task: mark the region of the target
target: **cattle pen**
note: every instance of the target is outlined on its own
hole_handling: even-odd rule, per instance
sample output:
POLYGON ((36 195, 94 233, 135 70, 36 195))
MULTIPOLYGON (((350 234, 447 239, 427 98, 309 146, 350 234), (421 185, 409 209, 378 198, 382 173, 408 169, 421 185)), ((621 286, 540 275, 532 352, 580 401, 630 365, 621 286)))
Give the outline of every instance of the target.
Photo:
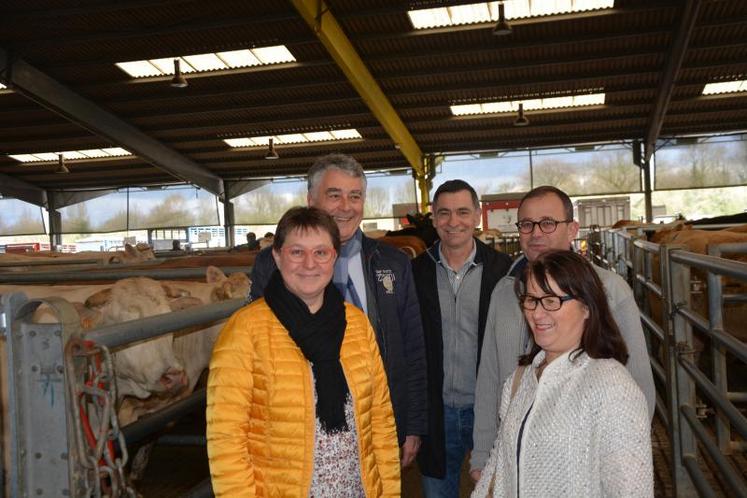
MULTIPOLYGON (((747 263, 720 257, 726 254, 747 255, 747 242, 709 245, 707 255, 691 252, 677 244, 659 244, 647 241, 646 231, 652 232, 661 227, 657 225, 642 225, 633 232, 623 229, 604 230, 590 233, 588 238, 589 256, 596 264, 614 270, 626 278, 634 290, 647 336, 651 364, 657 386, 656 412, 667 432, 671 448, 671 476, 676 496, 747 496, 747 462, 745 458, 747 434, 747 344, 747 329, 742 315, 747 299, 747 263), (696 277, 698 271, 706 273, 705 281, 696 277), (730 292, 724 292, 727 282, 730 292)), ((718 230, 724 226, 705 227, 718 230)))
MULTIPOLYGON (((76 309, 62 299, 34 300, 17 293, 2 296, 2 324, 7 356, 8 403, 10 464, 5 478, 10 496, 100 496, 115 491, 123 497, 136 492, 125 475, 131 450, 144 440, 159 440, 155 455, 173 452, 198 461, 203 458, 204 434, 183 433, 158 436, 186 414, 204 411, 205 393, 203 389, 127 426, 119 427, 113 407, 116 400, 116 386, 110 384, 115 375, 100 365, 111 364, 110 356, 132 344, 182 329, 224 319, 246 302, 237 299, 89 330, 83 342, 76 309), (32 322, 33 311, 43 304, 53 307, 60 323, 42 324, 32 322), (106 442, 87 435, 81 412, 96 420, 106 442), (86 377, 98 363, 101 372, 95 383, 86 377), (82 412, 78 403, 85 397, 91 409, 82 412), (102 482, 92 477, 102 472, 109 477, 102 482)), ((747 294, 723 291, 721 275, 743 284, 747 281, 747 263, 725 259, 721 255, 747 252, 747 247, 731 245, 711 248, 712 255, 700 255, 672 246, 645 241, 643 228, 633 234, 624 230, 590 231, 587 237, 588 256, 594 263, 614 270, 626 277, 633 287, 642 312, 657 388, 655 445, 666 447, 666 475, 657 479, 658 496, 745 496, 745 393, 744 376, 747 351, 743 342, 732 336, 724 326, 721 303, 727 306, 747 302, 747 294), (690 304, 691 272, 700 268, 707 272, 708 311, 694 310, 690 304), (710 339, 705 345, 697 341, 698 331, 710 339), (657 308, 648 296, 654 295, 664 304, 657 308)), ((36 272, 0 272, 0 283, 16 283, 104 281, 146 275, 152 278, 194 278, 205 274, 202 268, 160 270, 123 268, 119 270, 36 272)), ((212 495, 209 480, 202 480, 182 495, 195 497, 212 495)), ((247 272, 247 267, 223 268, 247 272)), ((204 464, 195 464, 205 472, 204 464)))
MULTIPOLYGON (((0 443, 0 497, 211 497, 206 414, 208 368, 214 345, 229 315, 248 301, 251 269, 261 248, 286 243, 273 235, 288 209, 308 205, 327 211, 340 228, 341 245, 334 263, 338 284, 352 283, 377 337, 402 435, 422 436, 421 457, 440 459, 440 399, 463 380, 467 406, 474 401, 471 373, 514 366, 482 361, 484 337, 509 356, 500 335, 519 323, 501 319, 487 285, 479 287, 480 302, 455 303, 455 320, 446 311, 446 298, 421 307, 421 324, 400 305, 396 313, 387 305, 425 290, 401 256, 397 268, 373 268, 349 241, 344 227, 397 247, 411 258, 430 246, 442 264, 450 259, 432 237, 468 240, 470 235, 512 258, 514 277, 533 250, 520 226, 559 249, 571 247, 594 264, 617 273, 629 284, 619 316, 634 325, 630 371, 645 369, 646 404, 655 405, 651 436, 656 498, 747 497, 747 0, 0 0, 0 443), (456 179, 468 183, 478 215, 468 226, 439 216, 436 192, 456 179), (569 198, 562 213, 518 213, 528 193, 556 188, 569 198), (326 181, 323 164, 338 163, 357 187, 347 193, 326 181), (641 332, 632 304, 631 291, 640 310, 641 332), (421 350, 425 353, 425 379, 420 378, 421 350), (439 372, 448 380, 439 399, 439 372), (367 291, 382 288, 384 303, 367 291)), ((419 467, 403 468, 402 498, 424 498, 419 467)), ((456 290, 478 262, 481 282, 494 255, 475 243, 475 257, 453 283, 456 290)), ((273 470, 283 471, 290 455, 277 444, 267 452, 273 470)), ((292 414, 271 403, 272 435, 292 414)), ((466 463, 458 498, 466 498, 474 488, 466 463)), ((288 477, 261 495, 281 494, 288 477)), ((408 460, 416 438, 410 438, 400 454, 408 460)), ((261 294, 261 265, 257 265, 255 294, 261 294)), ((527 423, 521 437, 540 433, 527 423)), ((508 291, 506 307, 518 312, 508 291)))

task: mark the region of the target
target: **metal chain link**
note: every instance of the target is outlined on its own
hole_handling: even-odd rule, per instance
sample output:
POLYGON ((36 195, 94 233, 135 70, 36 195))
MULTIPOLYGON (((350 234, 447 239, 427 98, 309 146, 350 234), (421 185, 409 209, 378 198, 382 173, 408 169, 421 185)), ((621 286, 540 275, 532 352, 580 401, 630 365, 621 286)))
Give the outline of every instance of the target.
POLYGON ((128 484, 124 470, 128 457, 127 449, 123 434, 120 430, 116 410, 116 384, 112 359, 108 348, 81 339, 71 338, 66 346, 65 353, 66 369, 71 380, 68 384, 75 432, 75 459, 83 468, 82 475, 75 473, 87 497, 136 497, 135 490, 128 484), (115 446, 118 446, 120 456, 116 455, 115 446))

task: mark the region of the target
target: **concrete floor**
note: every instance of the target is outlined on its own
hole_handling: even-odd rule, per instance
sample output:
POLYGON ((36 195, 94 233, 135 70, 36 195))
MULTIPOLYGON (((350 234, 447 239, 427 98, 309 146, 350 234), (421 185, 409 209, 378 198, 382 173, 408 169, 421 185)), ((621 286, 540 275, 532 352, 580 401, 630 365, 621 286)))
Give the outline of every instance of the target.
MULTIPOLYGON (((151 456, 150 462, 142 481, 136 484, 137 491, 145 498, 164 498, 184 496, 188 491, 209 476, 205 447, 156 446, 151 456)), ((654 462, 655 494, 656 498, 665 498, 673 496, 669 457, 671 450, 664 426, 655 418, 652 435, 652 446, 654 462)), ((421 490, 419 473, 414 466, 403 471, 403 498, 423 498, 421 490)), ((180 423, 174 430, 178 433, 188 429, 193 431, 204 430, 204 417, 196 415, 180 423)), ((473 486, 464 465, 462 484, 460 491, 460 498, 468 498, 473 486)), ((747 458, 742 454, 730 458, 736 469, 741 469, 743 477, 747 479, 747 458)), ((733 496, 729 491, 722 489, 716 479, 712 477, 716 469, 705 469, 711 476, 710 481, 717 491, 717 496, 733 496)))

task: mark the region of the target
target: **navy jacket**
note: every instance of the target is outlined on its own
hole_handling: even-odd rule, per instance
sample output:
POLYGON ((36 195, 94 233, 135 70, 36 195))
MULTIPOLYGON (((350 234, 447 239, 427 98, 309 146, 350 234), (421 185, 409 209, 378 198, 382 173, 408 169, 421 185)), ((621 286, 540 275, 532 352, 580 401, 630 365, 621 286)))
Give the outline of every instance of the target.
MULTIPOLYGON (((441 479, 445 478, 445 464, 446 458, 444 424, 443 391, 443 347, 442 326, 437 281, 436 266, 439 256, 437 243, 412 261, 415 283, 422 315, 428 370, 428 434, 423 440, 417 458, 419 469, 423 475, 441 479)), ((506 274, 510 267, 511 260, 506 254, 498 252, 474 238, 476 245, 475 262, 483 265, 480 289, 478 327, 478 367, 480 357, 491 294, 497 282, 506 274)))
MULTIPOLYGON (((420 312, 410 262, 406 255, 397 249, 363 235, 361 251, 365 276, 368 316, 376 335, 387 376, 400 446, 404 441, 406 435, 425 435, 427 430, 426 375, 425 349, 420 312)), ((255 299, 262 296, 265 286, 276 267, 271 252, 271 247, 258 252, 251 274, 251 298, 255 299)))

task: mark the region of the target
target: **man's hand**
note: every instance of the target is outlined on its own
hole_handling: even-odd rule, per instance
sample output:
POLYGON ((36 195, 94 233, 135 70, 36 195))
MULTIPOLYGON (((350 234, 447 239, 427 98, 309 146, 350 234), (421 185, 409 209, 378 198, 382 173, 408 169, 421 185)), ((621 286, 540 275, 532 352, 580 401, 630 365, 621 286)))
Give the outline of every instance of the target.
POLYGON ((480 480, 481 474, 481 469, 475 469, 470 471, 470 476, 476 484, 476 482, 480 480))
POLYGON ((404 443, 401 448, 401 465, 403 468, 409 466, 414 460, 421 445, 421 440, 419 436, 413 435, 407 435, 404 443))

